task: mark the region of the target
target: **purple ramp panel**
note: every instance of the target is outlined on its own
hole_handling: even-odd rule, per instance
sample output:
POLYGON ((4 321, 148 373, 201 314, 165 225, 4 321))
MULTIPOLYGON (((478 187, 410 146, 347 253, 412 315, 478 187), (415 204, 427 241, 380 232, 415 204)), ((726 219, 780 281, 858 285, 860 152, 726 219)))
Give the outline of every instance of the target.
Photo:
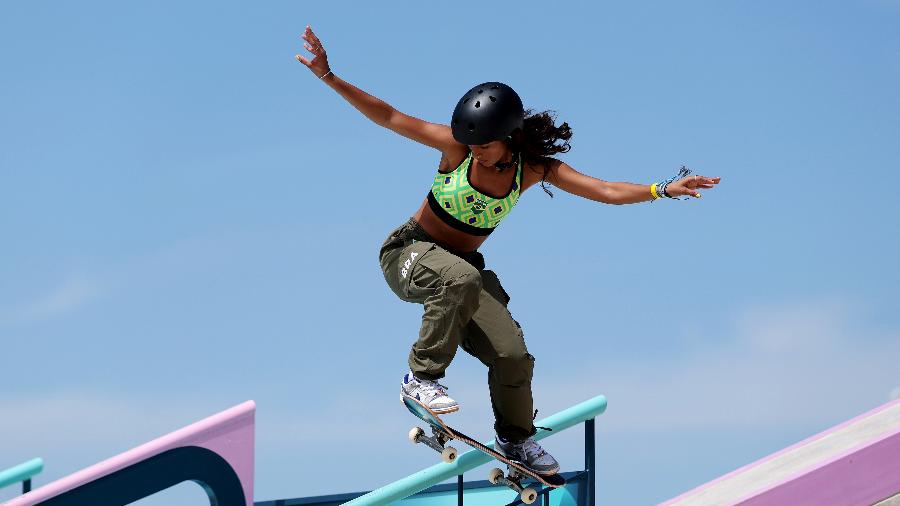
POLYGON ((868 506, 900 493, 900 400, 896 400, 735 471, 664 503, 663 506, 710 506, 731 505, 754 506, 782 505, 801 506, 805 505, 868 506))
POLYGON ((230 466, 229 475, 236 476, 240 483, 236 490, 239 497, 241 489, 247 506, 253 506, 255 431, 255 402, 248 401, 92 466, 41 487, 7 502, 4 506, 26 506, 65 496, 90 487, 98 488, 97 480, 108 477, 129 472, 136 463, 149 462, 164 455, 172 455, 183 449, 192 449, 203 452, 223 462, 225 468, 230 466))

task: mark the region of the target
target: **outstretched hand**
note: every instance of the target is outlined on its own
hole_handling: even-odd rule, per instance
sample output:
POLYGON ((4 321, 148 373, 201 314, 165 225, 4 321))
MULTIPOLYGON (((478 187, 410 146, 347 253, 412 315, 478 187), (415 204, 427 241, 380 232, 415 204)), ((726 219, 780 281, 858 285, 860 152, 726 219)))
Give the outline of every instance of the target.
POLYGON ((296 59, 310 69, 316 77, 323 78, 330 70, 326 53, 324 47, 319 39, 314 33, 308 24, 304 33, 301 37, 304 41, 304 48, 310 52, 314 57, 310 60, 300 55, 296 55, 296 59))
POLYGON ((691 175, 670 183, 666 186, 665 191, 670 197, 690 196, 691 197, 700 198, 701 194, 696 190, 701 189, 710 189, 720 182, 721 178, 717 177, 713 178, 696 175, 691 175))

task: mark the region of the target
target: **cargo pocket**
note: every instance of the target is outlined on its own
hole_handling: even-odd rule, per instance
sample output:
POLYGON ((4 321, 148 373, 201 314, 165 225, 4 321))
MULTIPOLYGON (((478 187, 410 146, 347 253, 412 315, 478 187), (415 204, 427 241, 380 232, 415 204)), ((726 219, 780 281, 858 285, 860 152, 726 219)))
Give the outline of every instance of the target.
POLYGON ((428 295, 428 286, 419 286, 424 283, 421 280, 417 282, 416 279, 421 278, 420 271, 424 269, 420 262, 422 258, 437 247, 432 242, 421 242, 417 241, 402 250, 395 267, 395 274, 397 281, 397 290, 394 291, 401 299, 410 302, 422 302, 428 295))

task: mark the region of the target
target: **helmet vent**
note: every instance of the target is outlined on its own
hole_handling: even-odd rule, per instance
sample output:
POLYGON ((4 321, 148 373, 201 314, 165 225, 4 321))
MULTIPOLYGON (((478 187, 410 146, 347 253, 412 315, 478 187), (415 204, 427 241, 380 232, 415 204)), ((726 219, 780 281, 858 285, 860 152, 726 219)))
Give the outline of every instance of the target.
POLYGON ((476 101, 475 106, 475 108, 480 108, 480 101, 476 101))
POLYGON ((492 102, 496 102, 497 99, 493 96, 489 96, 489 97, 491 101, 492 102))
POLYGON ((467 98, 463 101, 463 104, 467 104, 471 99, 471 97, 467 98))

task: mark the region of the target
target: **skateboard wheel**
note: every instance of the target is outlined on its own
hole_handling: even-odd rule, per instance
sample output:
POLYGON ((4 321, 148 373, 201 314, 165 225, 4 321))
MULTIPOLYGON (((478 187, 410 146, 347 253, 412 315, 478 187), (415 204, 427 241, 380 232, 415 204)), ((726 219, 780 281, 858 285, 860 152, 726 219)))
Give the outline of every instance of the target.
POLYGON ((457 457, 458 453, 456 449, 448 446, 441 452, 441 456, 443 461, 447 463, 451 463, 455 461, 457 457))
POLYGON ((534 489, 529 487, 521 491, 520 498, 524 504, 532 504, 536 501, 537 497, 537 493, 534 489))
POLYGON ((488 479, 491 483, 495 485, 499 484, 501 479, 504 477, 504 473, 501 469, 497 468, 492 468, 488 475, 488 479))
POLYGON ((418 427, 414 427, 409 431, 408 436, 409 440, 413 443, 418 443, 419 437, 423 435, 424 431, 418 427))

